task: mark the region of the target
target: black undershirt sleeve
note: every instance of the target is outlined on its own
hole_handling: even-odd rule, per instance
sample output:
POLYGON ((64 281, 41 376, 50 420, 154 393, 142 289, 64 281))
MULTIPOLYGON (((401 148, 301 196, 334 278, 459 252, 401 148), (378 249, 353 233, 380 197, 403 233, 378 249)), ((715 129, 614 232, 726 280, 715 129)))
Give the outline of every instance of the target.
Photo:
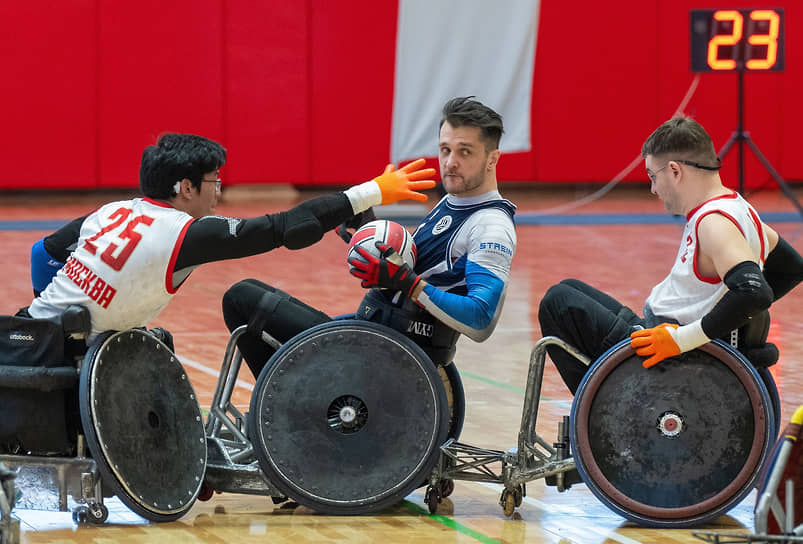
POLYGON ((324 234, 354 215, 350 202, 343 192, 314 198, 302 203, 287 211, 246 219, 211 216, 196 219, 189 226, 176 259, 174 272, 209 262, 245 257, 262 253, 284 246, 293 249, 299 249, 313 244, 321 239, 324 234))
POLYGON ((701 325, 704 333, 710 338, 719 338, 733 330, 741 327, 747 323, 749 318, 768 308, 773 300, 773 293, 760 268, 755 262, 745 261, 736 265, 727 272, 723 281, 729 289, 717 303, 711 311, 702 318, 701 325))
POLYGON ((43 239, 43 246, 47 253, 56 260, 60 262, 65 263, 71 253, 76 247, 80 233, 80 229, 87 215, 76 218, 43 239))
POLYGON ((765 262, 763 273, 773 292, 774 300, 778 300, 800 283, 803 279, 803 257, 789 244, 784 239, 779 237, 778 243, 768 256, 765 262))

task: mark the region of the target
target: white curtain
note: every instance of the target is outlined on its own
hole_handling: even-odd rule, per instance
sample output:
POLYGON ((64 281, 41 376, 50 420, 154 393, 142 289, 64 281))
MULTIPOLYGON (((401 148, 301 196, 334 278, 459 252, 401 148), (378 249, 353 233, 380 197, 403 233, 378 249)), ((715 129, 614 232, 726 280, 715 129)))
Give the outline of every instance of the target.
POLYGON ((505 131, 500 146, 503 151, 525 151, 530 149, 530 110, 538 14, 538 0, 399 0, 391 148, 391 158, 394 163, 423 156, 437 156, 438 125, 443 104, 452 97, 473 95, 503 116, 505 131))

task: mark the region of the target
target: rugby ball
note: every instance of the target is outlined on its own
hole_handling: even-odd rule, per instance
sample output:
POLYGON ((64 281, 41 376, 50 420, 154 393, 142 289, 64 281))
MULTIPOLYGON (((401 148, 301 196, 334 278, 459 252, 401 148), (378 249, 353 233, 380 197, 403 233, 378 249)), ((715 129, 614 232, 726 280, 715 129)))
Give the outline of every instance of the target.
POLYGON ((375 243, 380 242, 394 248, 402 257, 405 262, 411 267, 415 267, 416 255, 416 247, 412 237, 406 228, 396 222, 385 220, 375 220, 365 224, 354 233, 349 244, 348 259, 354 259, 365 262, 365 260, 355 248, 360 247, 372 255, 379 257, 381 252, 376 248, 375 243))

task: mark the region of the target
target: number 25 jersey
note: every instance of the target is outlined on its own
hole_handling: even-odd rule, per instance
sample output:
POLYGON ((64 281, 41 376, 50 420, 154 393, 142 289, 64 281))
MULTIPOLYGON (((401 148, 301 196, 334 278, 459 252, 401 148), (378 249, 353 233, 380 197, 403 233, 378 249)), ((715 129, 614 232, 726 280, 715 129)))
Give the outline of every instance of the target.
POLYGON ((192 216, 167 204, 147 198, 108 203, 86 218, 81 228, 78 245, 52 282, 30 306, 28 311, 32 317, 43 318, 55 316, 74 303, 89 308, 92 324, 90 339, 102 332, 145 326, 165 308, 176 292, 173 280, 173 269, 178 252, 187 229, 193 220, 192 216))

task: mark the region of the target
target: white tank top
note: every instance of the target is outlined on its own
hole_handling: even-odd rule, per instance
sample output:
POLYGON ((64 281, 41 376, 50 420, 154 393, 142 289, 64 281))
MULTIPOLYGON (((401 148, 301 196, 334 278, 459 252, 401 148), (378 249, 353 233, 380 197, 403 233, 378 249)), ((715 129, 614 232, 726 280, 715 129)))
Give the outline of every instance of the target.
POLYGON ((78 244, 66 263, 43 292, 29 307, 31 317, 44 318, 58 315, 71 304, 79 304, 89 308, 92 325, 91 341, 100 332, 144 326, 159 314, 175 294, 172 274, 179 247, 193 217, 164 203, 145 198, 106 204, 85 219, 82 225, 78 244))
POLYGON ((745 238, 756 260, 762 269, 768 248, 768 239, 758 215, 751 205, 736 193, 732 193, 708 200, 687 214, 687 219, 680 248, 674 264, 668 276, 660 283, 654 287, 645 304, 654 315, 664 320, 671 319, 682 325, 690 323, 706 315, 726 292, 728 288, 719 277, 706 277, 701 274, 697 267, 698 255, 697 232, 700 219, 712 213, 719 213, 733 222, 739 229, 745 238))

